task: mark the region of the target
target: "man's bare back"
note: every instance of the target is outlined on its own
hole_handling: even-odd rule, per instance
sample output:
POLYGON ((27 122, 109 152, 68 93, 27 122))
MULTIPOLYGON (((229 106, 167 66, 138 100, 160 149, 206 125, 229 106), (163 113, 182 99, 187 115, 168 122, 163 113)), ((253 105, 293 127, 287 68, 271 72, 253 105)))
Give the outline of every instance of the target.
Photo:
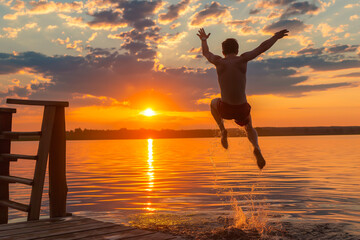
POLYGON ((223 58, 210 52, 207 43, 210 33, 207 35, 202 27, 198 33, 202 46, 202 52, 209 62, 215 65, 217 72, 221 95, 221 99, 216 98, 211 101, 211 112, 221 131, 221 140, 222 146, 226 149, 228 148, 227 135, 227 130, 225 129, 223 119, 234 119, 237 124, 244 127, 248 138, 254 148, 253 152, 256 158, 258 167, 261 169, 265 166, 266 162, 262 155, 258 142, 258 136, 256 131, 253 127, 250 112, 251 107, 247 102, 245 90, 246 86, 246 77, 247 63, 255 58, 273 46, 276 41, 287 35, 288 31, 285 29, 274 34, 274 36, 260 44, 258 47, 237 57, 239 45, 235 39, 227 39, 222 43, 223 53, 225 57, 223 58))
POLYGON ((219 59, 216 64, 215 64, 218 76, 218 80, 221 92, 221 98, 223 102, 233 105, 239 105, 247 102, 245 91, 246 82, 246 78, 247 62, 240 56, 229 56, 224 58, 219 59))

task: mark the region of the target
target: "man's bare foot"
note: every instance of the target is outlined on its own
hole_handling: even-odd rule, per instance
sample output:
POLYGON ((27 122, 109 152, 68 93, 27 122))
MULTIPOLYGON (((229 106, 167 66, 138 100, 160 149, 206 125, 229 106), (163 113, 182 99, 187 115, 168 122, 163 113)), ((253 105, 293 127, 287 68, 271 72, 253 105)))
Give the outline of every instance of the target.
POLYGON ((253 153, 254 153, 255 156, 257 161, 257 164, 260 170, 263 169, 263 168, 266 164, 266 162, 262 155, 260 150, 257 148, 255 148, 253 153))
POLYGON ((226 149, 228 149, 227 133, 227 130, 223 130, 222 132, 221 130, 221 142, 222 146, 226 149))

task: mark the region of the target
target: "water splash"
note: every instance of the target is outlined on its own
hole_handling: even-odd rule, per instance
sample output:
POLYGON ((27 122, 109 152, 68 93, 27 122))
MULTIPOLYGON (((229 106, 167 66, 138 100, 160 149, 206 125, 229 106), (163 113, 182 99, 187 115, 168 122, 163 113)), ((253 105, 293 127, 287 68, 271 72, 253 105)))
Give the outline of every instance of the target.
POLYGON ((234 195, 233 190, 229 191, 230 195, 230 201, 231 207, 233 211, 233 219, 234 217, 233 226, 237 228, 244 230, 256 231, 261 235, 272 230, 272 227, 268 224, 269 220, 269 212, 268 208, 269 204, 263 201, 256 201, 255 196, 255 184, 251 186, 251 190, 249 194, 244 196, 246 202, 250 203, 246 212, 243 211, 242 205, 239 201, 234 195))

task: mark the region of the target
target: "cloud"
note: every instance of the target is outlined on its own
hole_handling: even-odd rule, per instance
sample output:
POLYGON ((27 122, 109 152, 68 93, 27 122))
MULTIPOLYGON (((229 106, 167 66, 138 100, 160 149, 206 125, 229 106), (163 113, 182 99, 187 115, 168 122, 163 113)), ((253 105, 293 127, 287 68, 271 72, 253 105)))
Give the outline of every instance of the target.
POLYGON ((94 40, 98 34, 97 32, 94 32, 86 42, 88 43, 94 40))
POLYGON ((30 95, 30 91, 27 86, 22 87, 18 86, 13 86, 9 88, 4 92, 0 92, 0 103, 4 103, 5 102, 5 98, 12 97, 22 97, 20 98, 26 97, 30 95))
POLYGON ((69 26, 79 27, 82 28, 86 28, 88 25, 85 23, 84 22, 82 17, 73 17, 60 13, 58 15, 60 18, 65 19, 65 20, 69 26))
POLYGON ((226 21, 227 20, 231 19, 231 15, 228 9, 228 7, 217 2, 213 2, 209 5, 206 5, 204 9, 196 13, 190 18, 190 23, 188 24, 192 27, 202 27, 211 25, 226 21))
POLYGON ((254 15, 260 13, 261 11, 261 9, 251 9, 249 12, 250 15, 254 15))
POLYGON ((45 28, 49 30, 50 30, 58 28, 58 26, 56 25, 49 25, 45 28))
POLYGON ((352 73, 339 75, 335 76, 335 78, 342 77, 347 77, 351 78, 356 77, 360 77, 360 72, 354 72, 352 73))
POLYGON ((38 26, 36 22, 35 24, 34 22, 32 23, 28 23, 23 26, 20 28, 4 27, 3 29, 6 33, 2 35, 0 35, 0 38, 17 38, 19 32, 20 32, 24 30, 33 29, 38 26))
POLYGON ((346 25, 341 25, 337 27, 331 27, 329 24, 325 23, 320 23, 317 28, 322 34, 323 37, 328 37, 334 35, 336 33, 344 32, 344 29, 348 26, 346 25))
POLYGON ((307 47, 305 48, 304 48, 298 51, 297 54, 302 55, 321 55, 323 52, 325 48, 317 48, 307 47))
POLYGON ((11 8, 13 10, 18 11, 24 8, 25 8, 25 3, 24 1, 16 0, 15 3, 11 8))
POLYGON ((360 45, 346 45, 348 44, 343 45, 337 44, 339 45, 333 45, 326 48, 326 51, 331 54, 345 53, 348 52, 355 52, 358 48, 360 45))
POLYGON ((343 7, 345 8, 350 8, 359 7, 360 5, 360 3, 355 3, 357 4, 348 4, 343 7))
POLYGON ((70 38, 68 36, 66 39, 62 39, 58 38, 51 41, 57 43, 61 45, 65 45, 67 49, 73 49, 79 52, 81 52, 83 49, 82 40, 75 40, 72 42, 70 42, 70 38))
POLYGON ((109 29, 116 30, 116 28, 120 28, 125 27, 129 25, 136 29, 141 31, 149 27, 155 26, 155 22, 151 18, 162 6, 163 4, 161 0, 149 2, 150 1, 124 1, 110 0, 114 3, 117 3, 116 7, 107 10, 103 10, 98 12, 88 13, 89 15, 93 17, 93 21, 88 22, 88 24, 91 28, 100 29, 109 29))
POLYGON ((68 13, 73 12, 82 13, 84 6, 83 2, 79 1, 69 2, 61 3, 63 2, 46 1, 40 0, 42 1, 31 1, 27 2, 28 8, 26 7, 25 2, 17 0, 11 9, 16 11, 12 14, 10 13, 3 16, 3 19, 10 20, 16 20, 18 16, 31 15, 38 15, 47 14, 55 12, 59 13, 64 12, 68 13))
POLYGON ((360 17, 360 16, 356 14, 349 17, 350 22, 351 21, 354 21, 359 19, 360 17))
POLYGON ((141 30, 145 28, 146 27, 150 27, 155 25, 154 21, 150 19, 156 12, 158 12, 163 5, 163 2, 160 0, 150 1, 119 1, 118 8, 122 9, 123 11, 123 19, 130 25, 139 30, 141 30))
POLYGON ((296 2, 289 5, 283 14, 282 13, 281 19, 286 19, 292 16, 308 14, 314 14, 318 12, 319 10, 319 8, 317 6, 306 1, 304 2, 296 2))
POLYGON ((277 69, 309 67, 316 71, 332 71, 344 69, 360 68, 360 60, 351 59, 347 60, 341 59, 337 61, 331 60, 326 59, 326 57, 318 56, 308 56, 302 55, 300 56, 293 57, 274 59, 268 59, 264 61, 270 66, 268 67, 272 68, 277 69))
POLYGON ((231 31, 239 33, 240 35, 244 35, 255 34, 255 33, 254 29, 250 26, 250 23, 252 23, 252 20, 248 19, 244 19, 246 20, 235 20, 229 21, 225 23, 228 27, 229 26, 231 31))
POLYGON ((176 4, 172 4, 166 9, 169 10, 165 13, 163 13, 159 14, 159 22, 162 24, 167 24, 179 18, 180 15, 185 13, 187 11, 189 4, 193 1, 189 0, 183 0, 176 4))
POLYGON ((93 20, 87 23, 91 28, 96 29, 111 29, 115 30, 118 28, 123 28, 127 26, 128 24, 122 17, 120 12, 111 9, 105 11, 93 13, 91 16, 93 17, 93 20))
POLYGON ((156 51, 155 51, 152 49, 146 44, 142 42, 136 42, 130 41, 132 42, 128 42, 121 45, 121 48, 129 51, 130 55, 134 55, 142 59, 154 58, 156 55, 156 51))
POLYGON ((259 1, 256 5, 256 8, 272 8, 276 6, 285 6, 291 3, 297 1, 295 0, 261 0, 263 1, 259 1))
MULTIPOLYGON (((324 91, 333 88, 344 87, 348 87, 352 86, 352 83, 344 82, 327 84, 329 83, 311 85, 305 84, 309 77, 305 76, 297 76, 297 72, 294 68, 298 68, 306 66, 318 70, 332 70, 330 63, 315 57, 305 57, 302 56, 298 57, 290 58, 270 59, 249 63, 248 67, 247 88, 247 93, 251 95, 254 94, 258 95, 261 94, 271 94, 292 97, 305 95, 313 91, 324 91)), ((360 66, 360 62, 356 62, 358 66, 360 66)))
MULTIPOLYGON (((128 49, 129 53, 122 54, 116 49, 88 48, 89 53, 84 56, 48 56, 34 52, 26 52, 14 54, 0 53, 0 74, 16 73, 24 69, 30 69, 35 74, 40 74, 50 80, 46 82, 35 82, 25 86, 20 86, 23 90, 11 87, 0 95, 4 97, 16 94, 33 98, 50 99, 56 96, 71 99, 75 95, 81 95, 86 94, 94 96, 102 96, 117 99, 120 103, 128 99, 130 108, 132 103, 129 99, 140 92, 149 90, 157 86, 156 91, 161 92, 180 105, 182 109, 201 109, 209 106, 194 104, 208 92, 218 93, 217 77, 215 68, 164 67, 160 70, 155 70, 156 60, 144 57, 140 62, 138 54, 147 54, 142 50, 148 47, 144 45, 131 45, 130 43, 121 47, 128 49)), ((305 82, 310 78, 303 73, 300 77, 297 70, 299 68, 308 67, 316 71, 329 71, 345 69, 360 69, 360 60, 347 60, 331 61, 319 56, 302 56, 274 59, 269 59, 248 63, 248 83, 247 90, 248 94, 272 94, 284 96, 301 96, 313 91, 320 91, 340 87, 352 87, 351 83, 344 82, 309 85, 305 82)), ((191 53, 196 53, 199 49, 193 49, 191 53)))
POLYGON ((290 34, 298 33, 304 31, 308 26, 301 21, 296 19, 292 19, 294 20, 280 20, 269 25, 264 27, 263 30, 263 32, 268 33, 272 33, 272 34, 276 32, 284 29, 288 29, 290 32, 290 34))
POLYGON ((43 1, 30 1, 29 4, 32 8, 29 8, 27 12, 30 14, 47 14, 53 12, 70 12, 74 11, 78 12, 82 12, 83 4, 83 2, 79 1, 70 2, 70 3, 65 2, 65 3, 50 1, 51 2, 43 1))
POLYGON ((122 39, 126 41, 137 41, 144 42, 148 40, 153 42, 157 42, 158 43, 162 41, 163 37, 163 36, 160 35, 160 28, 158 27, 157 27, 148 28, 148 29, 144 31, 139 31, 135 29, 129 30, 131 31, 122 32, 113 36, 112 34, 110 38, 116 39, 114 38, 122 39))

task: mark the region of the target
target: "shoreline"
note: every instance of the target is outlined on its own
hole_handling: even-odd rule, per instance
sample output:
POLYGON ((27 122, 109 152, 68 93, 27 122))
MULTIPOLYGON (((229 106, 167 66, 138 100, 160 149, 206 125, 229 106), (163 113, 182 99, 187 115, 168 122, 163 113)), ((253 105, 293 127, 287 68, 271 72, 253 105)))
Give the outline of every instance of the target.
MULTIPOLYGON (((124 139, 162 139, 185 138, 212 138, 220 136, 220 131, 217 129, 202 129, 180 130, 164 129, 160 130, 146 129, 127 129, 125 128, 117 130, 107 130, 85 129, 78 128, 66 132, 66 140, 101 140, 124 139)), ((257 127, 258 137, 277 136, 316 136, 339 135, 360 135, 360 126, 333 126, 329 127, 257 127)), ((244 130, 240 128, 228 128, 228 137, 246 137, 244 130)), ((25 137, 18 138, 17 141, 34 141, 39 139, 39 137, 25 137)))

